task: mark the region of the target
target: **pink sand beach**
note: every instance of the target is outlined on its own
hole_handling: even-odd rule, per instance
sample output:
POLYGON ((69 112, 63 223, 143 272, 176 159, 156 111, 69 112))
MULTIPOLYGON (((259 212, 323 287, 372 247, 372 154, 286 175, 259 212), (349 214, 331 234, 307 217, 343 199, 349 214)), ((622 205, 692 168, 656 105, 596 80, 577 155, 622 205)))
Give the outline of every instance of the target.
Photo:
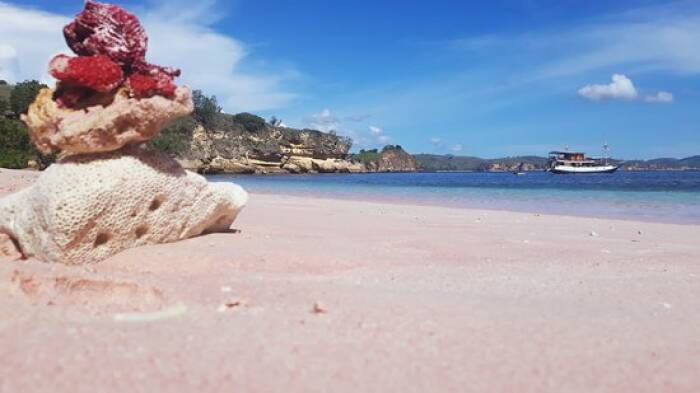
MULTIPOLYGON (((129 250, 97 265, 72 267, 29 260, 0 262, 0 391, 5 392, 244 392, 428 392, 699 392, 700 383, 700 226, 585 218, 253 194, 230 233, 208 235, 176 243, 129 250)), ((32 183, 34 172, 0 170, 0 196, 32 183)))

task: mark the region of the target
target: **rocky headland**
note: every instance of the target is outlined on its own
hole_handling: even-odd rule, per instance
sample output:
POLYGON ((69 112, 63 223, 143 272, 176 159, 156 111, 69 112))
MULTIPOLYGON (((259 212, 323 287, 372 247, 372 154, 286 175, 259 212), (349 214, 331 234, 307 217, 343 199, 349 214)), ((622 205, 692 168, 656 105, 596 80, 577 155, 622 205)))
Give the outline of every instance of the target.
POLYGON ((212 114, 206 120, 199 118, 195 115, 182 119, 168 127, 153 144, 155 148, 166 152, 178 160, 185 168, 202 173, 266 174, 303 173, 353 173, 403 171, 417 171, 417 161, 399 146, 388 146, 369 159, 351 154, 352 140, 346 137, 310 129, 297 129, 270 124, 260 117, 246 113, 231 115, 223 113, 212 114))

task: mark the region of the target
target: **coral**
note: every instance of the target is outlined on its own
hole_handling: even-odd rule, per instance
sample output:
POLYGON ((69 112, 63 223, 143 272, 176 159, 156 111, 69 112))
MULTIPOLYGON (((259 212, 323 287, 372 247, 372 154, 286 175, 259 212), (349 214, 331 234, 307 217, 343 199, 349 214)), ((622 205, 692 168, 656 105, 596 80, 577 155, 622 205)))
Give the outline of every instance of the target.
POLYGON ((49 88, 41 90, 35 102, 31 104, 26 115, 22 115, 22 120, 27 124, 31 138, 39 150, 45 153, 60 151, 69 154, 112 151, 118 149, 127 144, 147 141, 155 137, 160 129, 170 120, 189 114, 193 109, 190 90, 186 87, 180 87, 175 91, 173 100, 158 96, 142 99, 130 98, 125 89, 120 89, 108 105, 97 105, 89 107, 85 110, 62 108, 52 99, 53 93, 49 88))
MULTIPOLYGON (((77 15, 74 21, 64 27, 64 35, 68 45, 79 57, 81 63, 78 71, 70 74, 71 80, 80 79, 76 85, 91 88, 99 92, 108 91, 118 86, 123 80, 124 75, 128 76, 133 98, 148 98, 158 94, 172 99, 176 87, 173 81, 180 73, 179 69, 157 66, 146 62, 147 38, 145 31, 136 17, 118 6, 87 0, 83 11, 77 15), (108 81, 117 83, 107 90, 102 90, 104 84, 98 83, 96 77, 106 65, 102 57, 107 57, 122 69, 123 73, 118 82, 114 79, 108 81), (91 57, 99 57, 101 62, 84 60, 91 57)), ((78 95, 76 91, 69 91, 66 98, 59 96, 61 103, 67 106, 74 105, 83 97, 90 94, 78 95)), ((63 82, 67 80, 53 72, 55 68, 63 68, 67 60, 62 55, 55 58, 50 67, 52 75, 63 82)), ((114 69, 110 67, 105 77, 114 77, 114 69)))
POLYGON ((173 96, 176 89, 176 87, 171 76, 157 68, 149 74, 143 74, 139 73, 131 75, 128 79, 127 83, 133 96, 137 98, 148 98, 156 95, 160 95, 169 98, 173 96))
POLYGON ((148 64, 145 60, 147 37, 137 18, 119 7, 87 0, 84 11, 63 30, 66 40, 79 57, 59 55, 51 60, 49 70, 59 81, 55 89, 42 89, 22 119, 27 125, 32 142, 43 153, 59 152, 63 157, 43 173, 34 185, 0 200, 0 259, 16 259, 18 249, 21 256, 68 264, 85 264, 99 261, 127 248, 148 244, 172 242, 201 234, 206 231, 222 231, 228 229, 247 200, 247 193, 239 186, 227 183, 209 183, 201 176, 184 170, 177 162, 161 154, 145 150, 138 145, 155 137, 166 122, 193 112, 192 94, 188 87, 177 87, 172 80, 180 74, 180 70, 148 64))
POLYGON ((109 57, 123 68, 130 69, 132 64, 138 61, 144 62, 147 46, 147 36, 137 17, 123 9, 115 5, 99 3, 91 0, 87 0, 83 11, 77 15, 74 21, 64 27, 63 33, 68 45, 79 56, 104 55, 109 57))
POLYGON ((109 57, 102 55, 75 57, 72 58, 65 55, 57 55, 49 62, 49 71, 52 76, 59 80, 64 84, 75 86, 84 87, 100 92, 108 92, 113 90, 121 84, 124 79, 124 75, 122 69, 114 62, 109 57))
POLYGON ((72 264, 85 264, 99 261, 127 248, 149 244, 172 242, 212 231, 227 230, 247 200, 247 193, 239 186, 228 183, 209 183, 199 175, 183 170, 177 162, 165 156, 136 147, 130 147, 123 151, 67 157, 48 168, 32 186, 0 200, 0 233, 7 234, 18 242, 25 257, 33 256, 42 260, 72 264))

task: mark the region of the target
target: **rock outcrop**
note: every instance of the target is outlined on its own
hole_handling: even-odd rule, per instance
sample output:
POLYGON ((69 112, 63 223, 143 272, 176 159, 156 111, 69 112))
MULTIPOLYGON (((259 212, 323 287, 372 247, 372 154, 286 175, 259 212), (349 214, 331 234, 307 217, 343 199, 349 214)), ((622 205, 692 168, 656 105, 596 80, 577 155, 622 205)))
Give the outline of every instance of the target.
POLYGON ((180 163, 186 168, 204 173, 330 173, 338 172, 347 173, 365 172, 366 168, 362 163, 352 160, 349 151, 352 141, 347 138, 314 130, 299 130, 283 127, 277 127, 267 124, 261 119, 257 126, 251 129, 238 122, 235 115, 218 114, 216 125, 206 127, 202 124, 193 122, 190 132, 180 133, 178 137, 185 139, 182 148, 174 154, 180 163))
POLYGON ((376 149, 366 150, 362 150, 357 154, 353 158, 363 163, 367 172, 414 172, 418 170, 418 165, 413 156, 408 153, 399 145, 387 145, 380 152, 376 149))
POLYGON ((377 150, 371 159, 349 153, 352 143, 350 138, 308 129, 301 130, 267 124, 262 118, 248 114, 231 115, 218 113, 213 125, 206 126, 192 118, 184 125, 163 136, 166 140, 170 137, 170 143, 178 146, 171 153, 187 169, 204 173, 266 174, 279 173, 350 173, 415 171, 417 167, 416 161, 399 146, 386 146, 380 154, 377 150), (239 118, 248 119, 247 124, 239 118))
POLYGON ((402 149, 401 146, 397 146, 387 145, 382 151, 379 158, 376 162, 376 168, 370 168, 374 171, 381 172, 413 172, 417 170, 417 163, 414 157, 402 149))

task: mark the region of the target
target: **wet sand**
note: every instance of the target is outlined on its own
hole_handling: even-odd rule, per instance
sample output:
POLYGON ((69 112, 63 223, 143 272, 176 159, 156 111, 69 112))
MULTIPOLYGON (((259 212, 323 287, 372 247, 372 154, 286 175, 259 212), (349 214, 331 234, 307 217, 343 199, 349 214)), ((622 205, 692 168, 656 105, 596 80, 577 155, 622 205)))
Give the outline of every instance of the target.
MULTIPOLYGON (((0 392, 236 391, 361 392, 411 391, 540 392, 695 392, 700 391, 700 226, 614 220, 253 194, 231 233, 208 235, 176 243, 129 250, 101 263, 83 267, 70 267, 33 261, 0 262, 0 392)), ((31 183, 34 172, 0 170, 0 196, 31 183)))

